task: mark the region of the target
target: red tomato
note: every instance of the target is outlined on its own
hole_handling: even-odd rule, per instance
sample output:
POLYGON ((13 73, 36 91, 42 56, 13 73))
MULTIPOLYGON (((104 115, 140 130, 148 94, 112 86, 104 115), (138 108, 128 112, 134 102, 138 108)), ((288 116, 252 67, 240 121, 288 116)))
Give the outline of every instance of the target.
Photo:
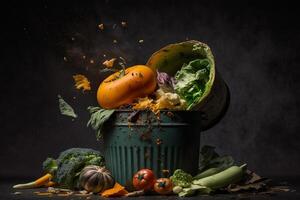
POLYGON ((148 169, 142 169, 136 173, 133 177, 133 185, 135 189, 140 190, 151 190, 154 184, 156 179, 154 174, 152 170, 148 169))
POLYGON ((154 185, 154 189, 157 193, 165 195, 168 194, 172 193, 173 185, 170 179, 166 178, 159 178, 161 179, 157 179, 154 185))

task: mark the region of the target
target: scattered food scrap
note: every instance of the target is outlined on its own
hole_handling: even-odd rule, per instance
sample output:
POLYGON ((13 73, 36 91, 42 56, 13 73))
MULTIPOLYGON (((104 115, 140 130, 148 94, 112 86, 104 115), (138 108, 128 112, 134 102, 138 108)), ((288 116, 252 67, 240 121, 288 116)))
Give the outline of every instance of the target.
POLYGON ((143 141, 147 141, 150 142, 153 140, 151 138, 152 134, 151 130, 147 130, 147 131, 143 133, 140 135, 140 139, 143 141))
POLYGON ((154 100, 147 97, 143 98, 139 98, 137 103, 134 103, 133 105, 133 109, 138 110, 144 110, 149 109, 154 111, 155 112, 157 111, 154 104, 153 103, 154 100))
POLYGON ((98 25, 98 27, 102 32, 104 29, 104 24, 102 23, 98 25))
POLYGON ((62 95, 58 95, 59 106, 60 112, 63 116, 64 115, 74 118, 77 118, 77 114, 75 113, 73 108, 60 96, 62 95))
POLYGON ((15 192, 12 194, 17 195, 23 194, 20 192, 15 192))
POLYGON ((128 117, 127 121, 133 123, 134 123, 138 120, 140 112, 139 110, 132 112, 128 117))
POLYGON ((173 118, 174 118, 174 113, 170 111, 168 111, 167 114, 168 117, 173 118))
POLYGON ((121 23, 122 28, 123 27, 127 27, 127 22, 123 21, 121 23))
POLYGON ((102 194, 101 192, 101 196, 104 197, 108 198, 109 197, 120 197, 125 195, 128 194, 128 191, 125 189, 126 188, 118 183, 115 183, 114 187, 110 189, 105 190, 102 194))
POLYGON ((160 139, 156 139, 156 144, 158 145, 160 145, 164 142, 160 139))
POLYGON ((145 191, 143 190, 139 190, 137 191, 131 192, 125 195, 127 197, 136 197, 145 195, 145 191))
POLYGON ((142 39, 141 39, 137 42, 142 43, 145 41, 142 39))
POLYGON ((109 60, 106 60, 102 63, 105 67, 110 68, 112 68, 116 59, 117 58, 113 58, 109 60))
POLYGON ((78 74, 76 75, 74 75, 73 78, 74 78, 75 84, 76 89, 81 90, 79 89, 83 89, 83 91, 87 90, 91 90, 91 88, 89 80, 84 75, 78 74))
POLYGON ((33 192, 37 195, 42 196, 52 196, 53 194, 54 193, 46 192, 33 192))

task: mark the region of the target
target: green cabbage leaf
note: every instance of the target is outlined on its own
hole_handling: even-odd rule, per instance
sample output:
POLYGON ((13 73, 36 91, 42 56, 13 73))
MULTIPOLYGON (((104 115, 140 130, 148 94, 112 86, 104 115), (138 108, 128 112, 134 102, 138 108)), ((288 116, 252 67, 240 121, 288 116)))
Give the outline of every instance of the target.
POLYGON ((191 61, 187 64, 183 64, 182 68, 175 74, 175 84, 174 88, 177 93, 184 99, 185 99, 188 105, 187 111, 188 110, 190 110, 198 101, 202 96, 205 90, 206 86, 206 84, 209 80, 210 68, 211 64, 209 60, 210 59, 203 58, 205 59, 196 59, 191 61))

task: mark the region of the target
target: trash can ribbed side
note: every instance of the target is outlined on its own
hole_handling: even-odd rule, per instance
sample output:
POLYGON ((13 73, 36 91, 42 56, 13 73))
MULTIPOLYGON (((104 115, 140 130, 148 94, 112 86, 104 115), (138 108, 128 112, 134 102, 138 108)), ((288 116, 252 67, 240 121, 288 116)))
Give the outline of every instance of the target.
POLYGON ((128 116, 132 113, 129 111, 117 111, 114 118, 108 122, 104 136, 105 154, 107 166, 111 171, 117 181, 124 185, 131 180, 135 172, 143 168, 149 168, 153 170, 158 178, 163 176, 163 170, 168 170, 171 175, 174 170, 180 168, 190 173, 195 174, 198 168, 199 149, 200 141, 200 128, 198 119, 201 115, 195 115, 195 112, 162 112, 159 120, 157 120, 155 115, 146 111, 139 112, 139 120, 129 126, 127 120, 128 116))

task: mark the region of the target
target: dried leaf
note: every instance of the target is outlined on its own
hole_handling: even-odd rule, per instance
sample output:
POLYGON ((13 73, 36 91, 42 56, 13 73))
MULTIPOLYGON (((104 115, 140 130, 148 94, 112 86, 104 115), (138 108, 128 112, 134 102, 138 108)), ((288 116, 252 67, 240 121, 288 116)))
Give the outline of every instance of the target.
POLYGON ((260 176, 254 172, 253 172, 249 170, 246 171, 246 177, 245 175, 246 179, 244 180, 246 180, 244 184, 250 184, 263 181, 268 179, 266 178, 264 178, 260 176))
POLYGON ((114 63, 116 59, 117 58, 113 58, 109 60, 106 60, 102 63, 105 67, 109 68, 113 67, 114 63))
POLYGON ((87 90, 91 90, 90 82, 89 81, 84 75, 78 74, 73 76, 75 83, 76 90, 77 88, 79 91, 82 87, 83 91, 87 90))
POLYGON ((64 100, 61 96, 62 95, 58 95, 59 106, 60 112, 63 115, 69 116, 70 117, 77 118, 77 114, 76 114, 71 106, 65 101, 64 100))
POLYGON ((263 182, 258 182, 250 184, 242 185, 230 185, 227 189, 228 192, 235 192, 248 191, 252 190, 259 191, 266 189, 267 184, 265 183, 267 182, 261 181, 263 182))
POLYGON ((238 184, 232 184, 227 187, 227 191, 229 192, 233 192, 250 191, 259 191, 266 190, 267 188, 267 184, 269 180, 270 179, 264 178, 253 172, 247 169, 244 180, 238 184))
POLYGON ((286 186, 272 186, 274 187, 270 187, 269 190, 272 192, 287 192, 292 191, 286 186))

